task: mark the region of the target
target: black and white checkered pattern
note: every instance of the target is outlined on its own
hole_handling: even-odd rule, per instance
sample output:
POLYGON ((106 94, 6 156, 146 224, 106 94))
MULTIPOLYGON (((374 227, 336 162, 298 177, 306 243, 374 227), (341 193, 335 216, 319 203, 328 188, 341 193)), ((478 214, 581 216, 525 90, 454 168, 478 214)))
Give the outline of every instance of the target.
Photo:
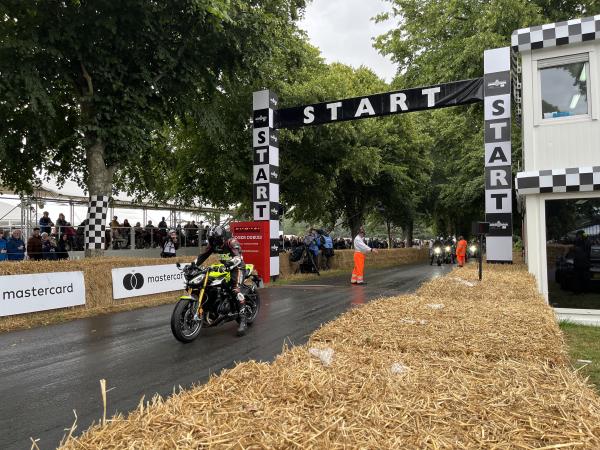
POLYGON ((109 203, 109 197, 97 195, 98 196, 90 196, 87 217, 88 222, 85 228, 85 249, 103 249, 105 242, 105 235, 107 214, 109 203))
POLYGON ((519 195, 525 195, 547 193, 581 192, 600 191, 600 166, 588 167, 544 170, 518 173, 516 179, 516 188, 519 195))
POLYGON ((262 236, 271 243, 269 275, 278 276, 280 271, 278 250, 280 225, 279 220, 279 184, 280 180, 279 163, 279 140, 278 131, 275 124, 275 113, 278 103, 278 98, 276 94, 269 90, 253 92, 253 158, 254 162, 253 171, 253 216, 255 221, 269 221, 269 236, 262 236))
POLYGON ((600 15, 548 24, 515 30, 512 35, 511 40, 511 48, 516 52, 546 48, 600 39, 600 15))

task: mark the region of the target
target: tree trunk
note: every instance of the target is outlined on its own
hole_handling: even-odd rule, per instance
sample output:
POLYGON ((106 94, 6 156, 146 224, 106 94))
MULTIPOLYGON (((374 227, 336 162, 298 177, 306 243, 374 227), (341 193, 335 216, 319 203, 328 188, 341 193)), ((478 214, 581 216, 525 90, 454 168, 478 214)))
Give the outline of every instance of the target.
POLYGON ((408 222, 404 228, 405 234, 405 238, 407 242, 406 246, 409 247, 413 247, 413 233, 414 223, 412 220, 408 222))
POLYGON ((386 220, 387 235, 388 241, 388 249, 389 249, 393 248, 392 244, 391 227, 391 222, 388 220, 386 220))
POLYGON ((105 162, 105 145, 100 141, 98 141, 87 149, 86 155, 87 173, 87 186, 89 193, 89 200, 85 231, 85 257, 94 257, 103 256, 105 246, 107 214, 112 188, 115 167, 107 168, 105 162))
POLYGON ((363 214, 358 213, 360 214, 355 214, 352 216, 348 217, 348 225, 351 231, 351 238, 354 239, 354 238, 358 233, 359 228, 363 225, 363 214))

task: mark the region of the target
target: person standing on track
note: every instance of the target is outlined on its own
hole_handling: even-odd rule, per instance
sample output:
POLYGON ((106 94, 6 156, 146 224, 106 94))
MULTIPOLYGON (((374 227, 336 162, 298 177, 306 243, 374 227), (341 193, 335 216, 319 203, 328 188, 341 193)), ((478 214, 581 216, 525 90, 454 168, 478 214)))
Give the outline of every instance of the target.
POLYGON ((457 245, 456 246, 456 254, 458 262, 458 267, 463 267, 465 263, 467 248, 467 241, 462 237, 464 236, 459 236, 457 245))
POLYGON ((364 227, 361 226, 357 235, 354 240, 354 268, 352 273, 351 284, 356 285, 362 285, 366 284, 364 281, 364 269, 366 254, 371 252, 378 253, 378 250, 370 247, 364 242, 365 232, 364 227))

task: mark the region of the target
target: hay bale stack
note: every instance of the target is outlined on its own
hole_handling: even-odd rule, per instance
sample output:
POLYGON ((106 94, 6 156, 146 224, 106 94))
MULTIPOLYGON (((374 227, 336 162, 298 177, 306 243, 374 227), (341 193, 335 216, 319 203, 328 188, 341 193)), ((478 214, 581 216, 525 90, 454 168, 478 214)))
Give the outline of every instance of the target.
POLYGON ((479 356, 494 360, 505 358, 546 361, 556 364, 567 362, 567 357, 553 311, 539 298, 533 277, 525 272, 524 267, 505 266, 486 271, 483 281, 479 284, 476 271, 468 269, 455 271, 449 276, 437 279, 423 285, 414 295, 398 297, 370 303, 359 310, 353 310, 313 334, 312 342, 325 342, 341 339, 350 345, 428 354, 432 352, 452 356, 479 356))
MULTIPOLYGON (((121 309, 131 309, 135 307, 151 306, 163 303, 170 300, 175 301, 178 292, 169 292, 118 300, 113 300, 112 285, 112 268, 139 266, 184 263, 189 263, 194 257, 185 256, 170 259, 152 258, 145 258, 135 259, 123 257, 109 257, 74 260, 48 261, 37 261, 29 260, 17 263, 10 263, 0 264, 0 276, 7 275, 19 275, 37 273, 70 272, 80 271, 84 273, 86 296, 86 305, 0 318, 0 332, 52 323, 58 320, 97 314, 107 311, 117 311, 121 309)), ((209 262, 217 258, 211 255, 209 262)))
MULTIPOLYGON (((384 249, 380 250, 377 254, 373 253, 367 256, 367 268, 384 268, 403 265, 419 263, 427 261, 429 257, 429 250, 425 248, 420 249, 416 248, 406 248, 384 249)), ((353 268, 354 262, 353 258, 354 254, 354 250, 335 250, 335 254, 330 260, 330 268, 333 270, 347 270, 351 272, 353 268)), ((293 263, 289 261, 289 253, 280 254, 280 276, 286 277, 297 272, 299 268, 299 262, 293 263)))
POLYGON ((567 364, 560 335, 550 310, 536 292, 533 280, 523 269, 495 267, 487 269, 483 284, 475 284, 475 271, 466 268, 424 285, 415 295, 384 299, 353 310, 315 332, 307 345, 286 350, 272 364, 245 362, 212 378, 207 384, 140 407, 126 418, 118 417, 104 426, 96 426, 77 439, 66 442, 64 449, 137 448, 424 448, 600 448, 600 399, 567 364), (462 295, 452 297, 456 289, 462 295))

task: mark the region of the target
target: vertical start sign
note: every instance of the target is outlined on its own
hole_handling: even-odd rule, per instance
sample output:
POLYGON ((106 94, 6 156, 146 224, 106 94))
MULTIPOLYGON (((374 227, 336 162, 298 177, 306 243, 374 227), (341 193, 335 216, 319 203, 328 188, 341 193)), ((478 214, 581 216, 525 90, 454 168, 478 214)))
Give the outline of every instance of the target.
POLYGON ((512 216, 512 179, 511 156, 511 68, 510 46, 484 51, 484 120, 485 128, 484 132, 485 158, 485 205, 486 221, 490 223, 490 229, 486 239, 487 261, 498 263, 512 263, 512 235, 513 231, 512 216))
POLYGON ((270 279, 269 273, 270 251, 269 226, 269 221, 258 221, 254 222, 235 222, 231 223, 231 228, 232 236, 240 242, 243 258, 245 263, 254 265, 258 273, 263 278, 264 284, 269 283, 270 279))
POLYGON ((268 263, 260 274, 266 281, 271 276, 279 276, 279 258, 277 249, 279 244, 279 212, 280 208, 279 201, 279 149, 278 134, 275 125, 275 112, 278 102, 278 98, 275 93, 269 90, 253 92, 253 217, 256 222, 265 222, 266 226, 264 232, 263 239, 270 242, 266 249, 267 253, 268 263), (270 251, 272 247, 276 251, 270 251))

